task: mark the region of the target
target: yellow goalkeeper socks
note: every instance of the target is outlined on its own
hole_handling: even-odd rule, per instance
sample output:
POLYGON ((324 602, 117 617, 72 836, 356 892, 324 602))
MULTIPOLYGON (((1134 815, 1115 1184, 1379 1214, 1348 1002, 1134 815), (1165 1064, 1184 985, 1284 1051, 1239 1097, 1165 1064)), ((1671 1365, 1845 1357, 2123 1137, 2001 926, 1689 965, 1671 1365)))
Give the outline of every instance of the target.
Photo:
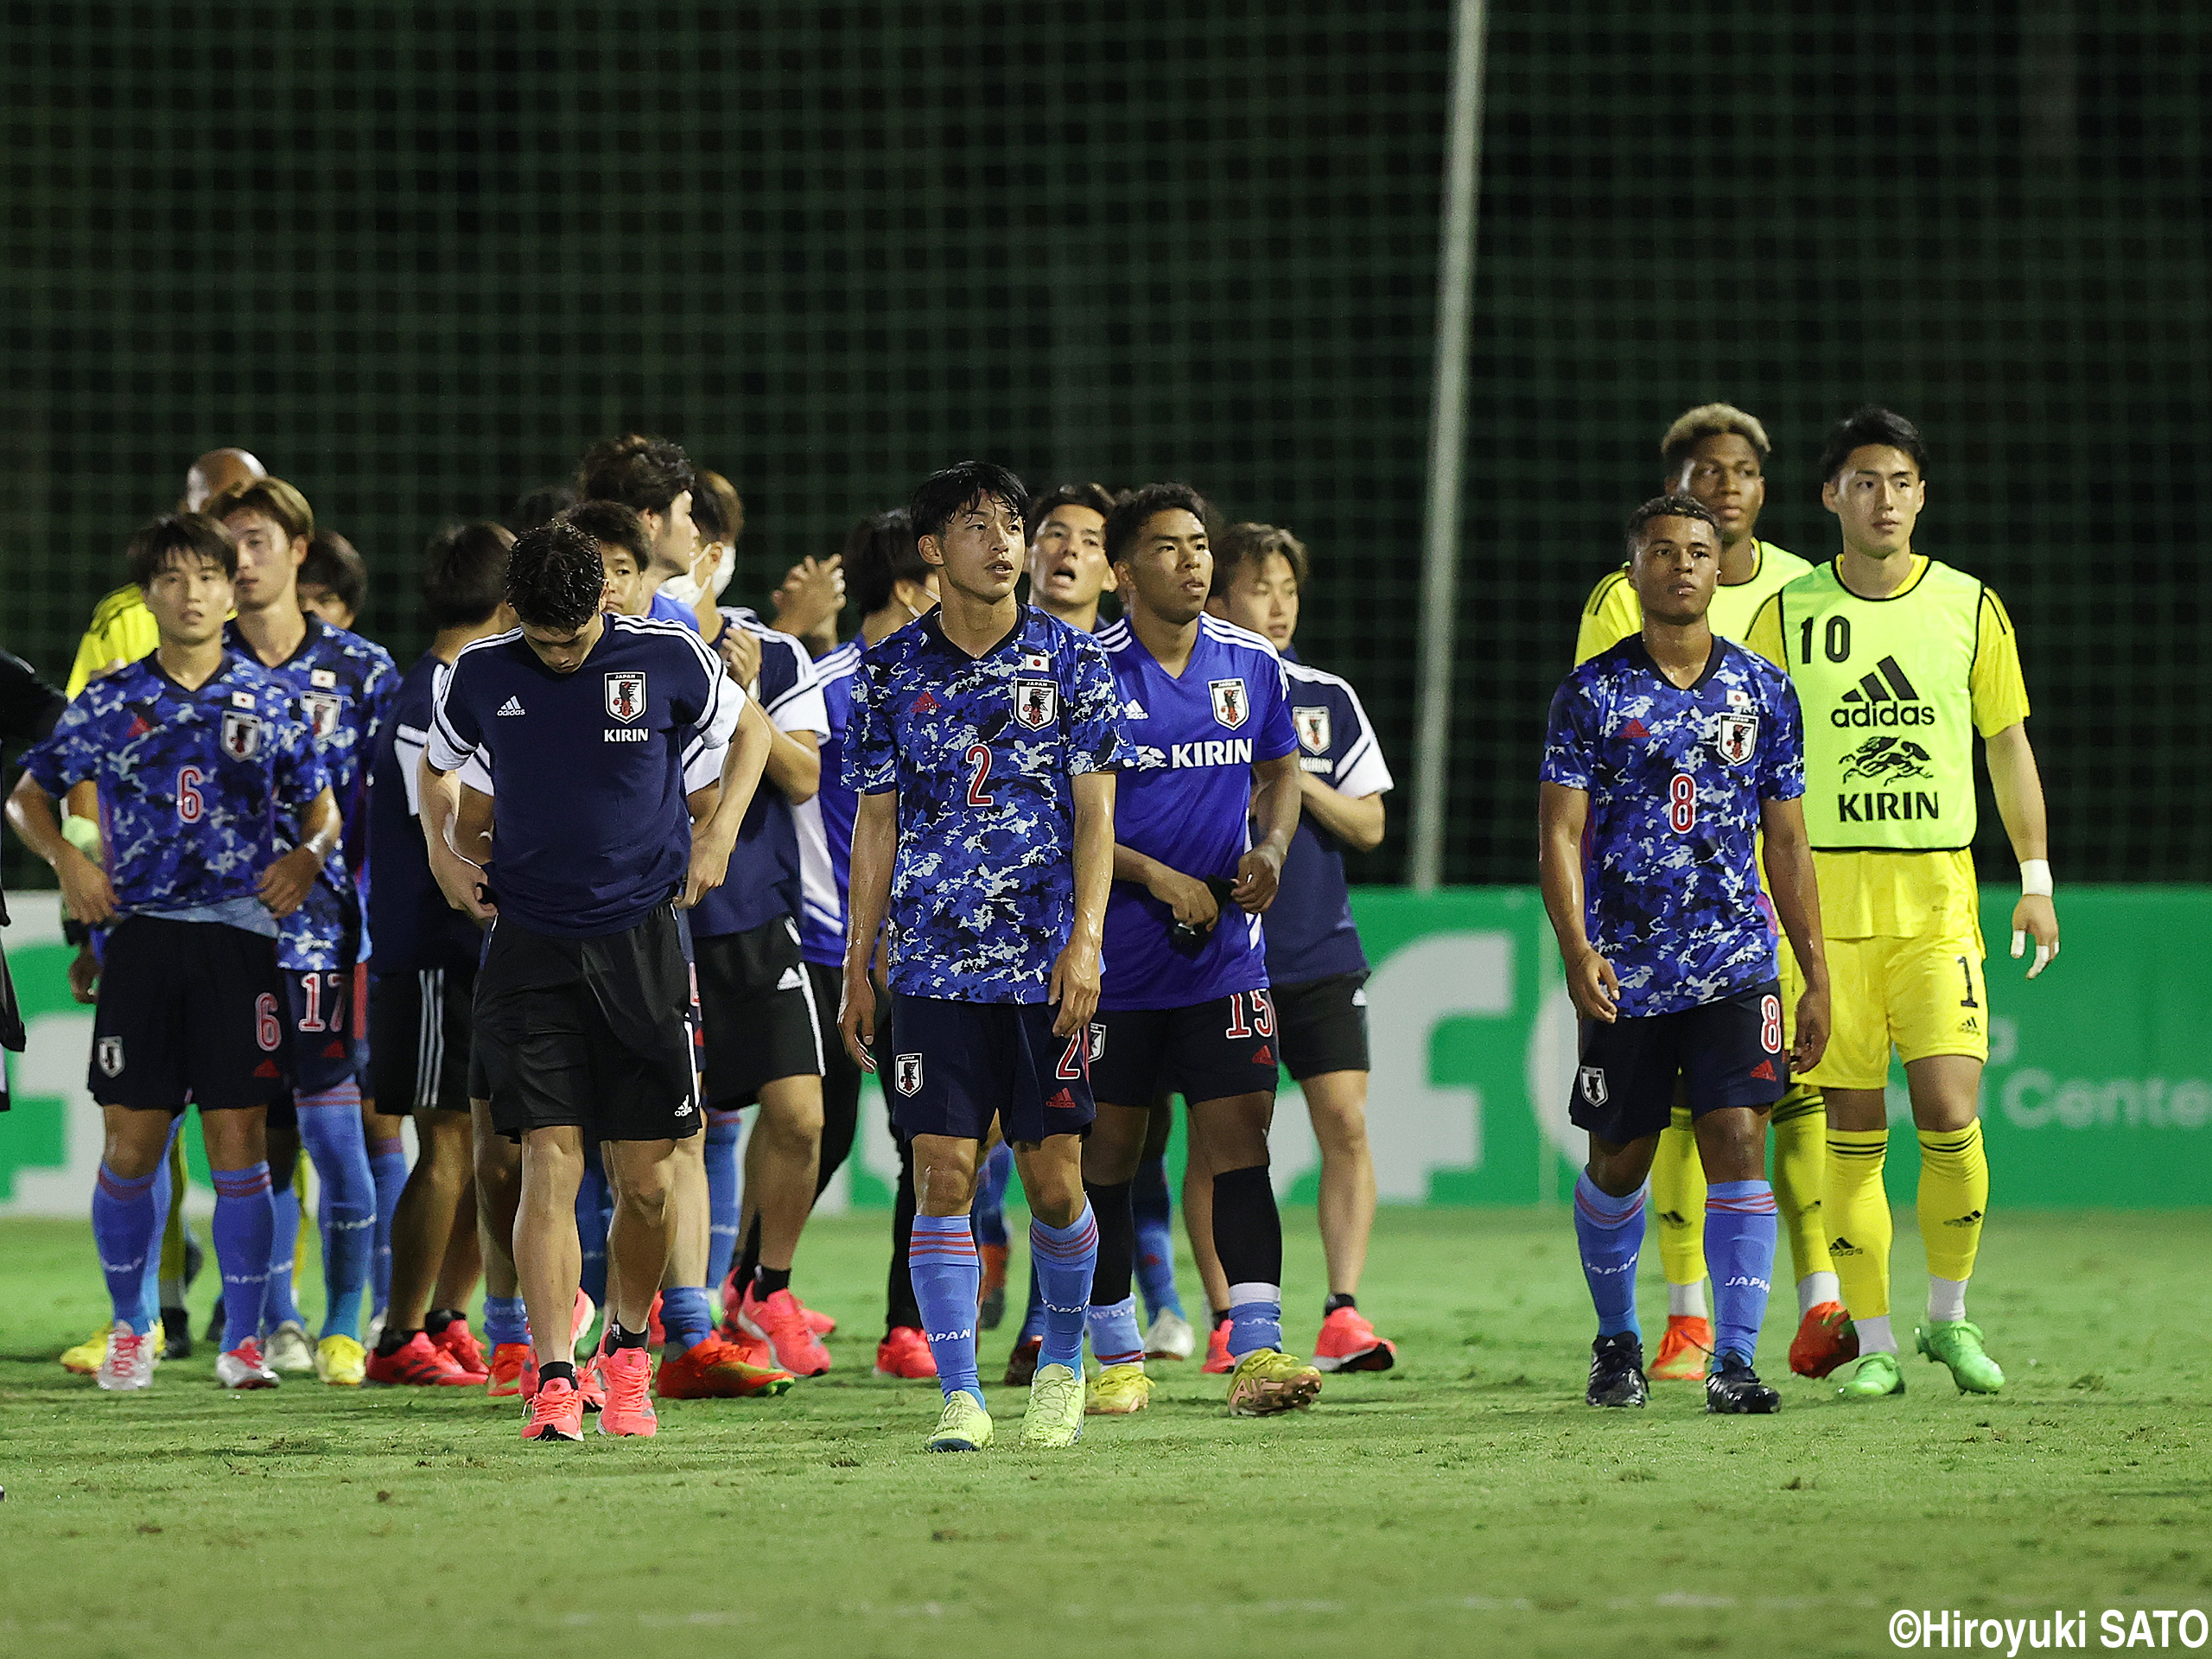
POLYGON ((1823 1205, 1827 1185, 1827 1126, 1824 1101, 1817 1092, 1799 1086, 1778 1103, 1772 1116, 1772 1185, 1778 1210, 1789 1236, 1796 1278, 1801 1284, 1812 1274, 1833 1271, 1823 1205))
POLYGON ((1669 1127, 1660 1134, 1649 1174, 1649 1207, 1659 1230, 1659 1251, 1665 1278, 1672 1291, 1701 1286, 1707 1275, 1703 1242, 1707 1185, 1688 1108, 1676 1106, 1669 1127))
POLYGON ((1880 1320, 1885 1327, 1890 1310, 1889 1262, 1893 1224, 1882 1177, 1888 1139, 1886 1130, 1852 1131, 1830 1128, 1827 1133, 1827 1190, 1824 1207, 1831 1258, 1840 1281, 1845 1305, 1855 1321, 1880 1320))
POLYGON ((1988 1166, 1979 1121, 1956 1131, 1920 1131, 1921 1166, 1917 1195, 1917 1212, 1930 1276, 1957 1282, 1969 1279, 1974 1270, 1989 1196, 1988 1166))

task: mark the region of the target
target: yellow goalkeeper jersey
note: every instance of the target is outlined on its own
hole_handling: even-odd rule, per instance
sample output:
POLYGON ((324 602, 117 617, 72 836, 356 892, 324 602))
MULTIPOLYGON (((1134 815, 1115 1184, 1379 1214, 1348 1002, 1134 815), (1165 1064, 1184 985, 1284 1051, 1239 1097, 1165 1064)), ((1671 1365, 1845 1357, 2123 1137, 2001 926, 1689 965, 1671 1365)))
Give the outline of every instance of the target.
MULTIPOLYGON (((1714 633, 1739 643, 1745 641, 1751 621, 1761 606, 1781 588, 1814 568, 1801 557, 1770 543, 1754 542, 1755 566, 1751 577, 1742 584, 1718 586, 1707 616, 1714 633)), ((1582 609, 1576 641, 1575 661, 1578 665, 1641 630, 1643 618, 1638 600, 1624 567, 1609 573, 1598 582, 1582 609)))

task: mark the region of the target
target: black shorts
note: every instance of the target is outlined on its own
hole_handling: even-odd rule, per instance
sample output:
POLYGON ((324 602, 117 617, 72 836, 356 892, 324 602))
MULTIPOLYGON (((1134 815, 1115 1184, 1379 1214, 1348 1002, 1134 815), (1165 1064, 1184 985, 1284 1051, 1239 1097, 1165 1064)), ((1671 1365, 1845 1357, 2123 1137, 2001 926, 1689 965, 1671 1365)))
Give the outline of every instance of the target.
POLYGON ((1093 1091, 1098 1100, 1123 1107, 1148 1108, 1162 1096, 1179 1092, 1190 1104, 1276 1089, 1280 1042, 1272 995, 1263 988, 1179 1008, 1100 1011, 1093 1059, 1093 1091))
POLYGON ((474 1046, 482 1065, 494 1127, 513 1140, 540 1127, 575 1126, 592 1141, 656 1141, 683 1138, 701 1129, 703 1116, 697 1096, 689 935, 672 906, 664 903, 627 931, 582 940, 535 934, 505 918, 493 925, 477 978, 474 1010, 474 1046))
POLYGON ((316 1094, 355 1079, 358 1068, 353 971, 286 969, 283 970, 294 1056, 294 1090, 299 1094, 316 1094))
POLYGON ((896 1127, 903 1135, 934 1135, 982 1141, 995 1118, 1006 1141, 1039 1143, 1050 1136, 1083 1133, 1095 1116, 1089 1054, 1098 1027, 1067 1039, 1053 1033, 1054 1010, 1047 1004, 982 1004, 893 994, 893 1048, 882 1082, 896 1127))
POLYGON ((365 1099, 375 1098, 375 1074, 372 1058, 373 1032, 370 1014, 371 974, 368 962, 363 961, 355 965, 353 995, 353 1025, 357 1082, 365 1099))
POLYGON ((732 1111, 754 1103, 763 1085, 788 1077, 823 1075, 823 1057, 815 1003, 815 987, 801 959, 797 925, 789 917, 780 917, 744 932, 696 938, 695 944, 700 1012, 703 1025, 705 1093, 710 1109, 732 1111))
POLYGON ((180 1112, 188 1100, 206 1110, 264 1106, 291 1088, 291 1044, 275 939, 226 925, 140 916, 127 918, 111 931, 104 946, 87 1088, 101 1105, 180 1112))
POLYGON ((431 1109, 466 1112, 469 1106, 468 1079, 475 966, 461 966, 375 976, 370 990, 370 1045, 375 1061, 371 1084, 379 1111, 398 1116, 431 1109))
POLYGON ((1679 1081, 1694 1119, 1714 1109, 1737 1107, 1769 1108, 1786 1092, 1789 1080, 1778 981, 1694 1008, 1640 1018, 1622 1017, 1611 1025, 1582 1020, 1580 1029, 1580 1068, 1569 1106, 1574 1125, 1611 1144, 1624 1145, 1668 1128, 1679 1081))
POLYGON ((1270 993, 1279 1033, 1281 1065, 1296 1081, 1336 1071, 1367 1071, 1370 1070, 1365 986, 1369 972, 1361 970, 1289 985, 1274 985, 1270 993))

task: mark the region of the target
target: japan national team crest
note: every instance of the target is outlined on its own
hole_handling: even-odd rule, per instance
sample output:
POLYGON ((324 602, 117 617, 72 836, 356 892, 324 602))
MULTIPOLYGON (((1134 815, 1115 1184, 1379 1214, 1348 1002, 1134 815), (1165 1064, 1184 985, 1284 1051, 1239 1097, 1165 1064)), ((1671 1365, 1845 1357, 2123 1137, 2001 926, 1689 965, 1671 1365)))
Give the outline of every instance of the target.
POLYGON ((1300 745, 1310 754, 1326 754, 1330 746, 1332 732, 1330 708, 1324 706, 1293 707, 1294 722, 1300 745))
POLYGON ((1052 722, 1057 714, 1057 686, 1053 682, 1017 679, 1013 687, 1015 718, 1020 725, 1033 731, 1043 729, 1052 722))
POLYGON ((1752 714, 1729 713, 1717 716, 1714 736, 1715 744, 1724 760, 1735 766, 1744 766, 1751 757, 1757 747, 1758 717, 1752 714))
POLYGON ((632 721, 642 718, 646 709, 645 676, 641 671, 609 671, 604 675, 605 702, 608 714, 618 721, 632 721))
POLYGON ((252 758, 258 751, 261 737, 262 722, 257 715, 226 709, 223 715, 221 728, 221 745, 226 753, 235 759, 242 760, 252 758))
POLYGON ((1580 1090, 1584 1099, 1592 1107, 1603 1107, 1609 1098, 1605 1071, 1601 1067, 1583 1066, 1579 1072, 1580 1090))
POLYGON ((96 1046, 96 1059, 102 1074, 110 1078, 117 1077, 124 1068, 124 1039, 120 1036, 105 1036, 99 1039, 96 1046))
POLYGON ((335 693, 311 691, 302 696, 301 702, 302 717, 318 742, 327 741, 337 729, 342 699, 335 693))
POLYGON ((911 1097, 918 1092, 923 1082, 923 1056, 919 1053, 901 1053, 894 1057, 894 1083, 900 1095, 911 1097))
POLYGON ((1249 716, 1249 704, 1244 680, 1241 677, 1211 681, 1209 684, 1213 712, 1218 723, 1230 729, 1236 729, 1245 724, 1249 716))

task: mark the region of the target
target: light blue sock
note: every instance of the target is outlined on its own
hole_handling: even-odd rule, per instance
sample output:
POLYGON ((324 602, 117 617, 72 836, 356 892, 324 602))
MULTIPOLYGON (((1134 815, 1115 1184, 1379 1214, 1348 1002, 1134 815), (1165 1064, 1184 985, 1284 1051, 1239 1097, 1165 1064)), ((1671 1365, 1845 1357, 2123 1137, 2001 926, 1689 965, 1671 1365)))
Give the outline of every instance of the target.
POLYGON ((1003 1141, 990 1153, 979 1173, 976 1196, 971 1206, 973 1230, 977 1243, 1003 1247, 1008 1243, 1004 1210, 1004 1199, 1013 1167, 1012 1150, 1003 1141))
POLYGON ((350 1077, 332 1089, 296 1095, 300 1136, 318 1178, 321 1200, 320 1215, 326 1297, 321 1337, 340 1335, 359 1340, 363 1296, 369 1277, 378 1213, 377 1192, 367 1151, 358 1083, 350 1077))
POLYGON ((375 1223, 370 1280, 372 1315, 381 1318, 388 1306, 391 1271, 391 1230, 396 1207, 405 1185, 408 1173, 403 1139, 391 1136, 366 1143, 375 1194, 375 1223))
POLYGON ((1733 1352, 1747 1364, 1752 1361, 1770 1293, 1778 1227, 1777 1208, 1770 1182, 1763 1179, 1708 1184, 1703 1241, 1713 1292, 1716 1366, 1720 1356, 1733 1352))
POLYGON ((1635 1278, 1642 1239, 1645 1189, 1642 1187, 1625 1198, 1614 1198, 1597 1187, 1585 1171, 1580 1177, 1574 1192, 1574 1224, 1584 1271, 1596 1312, 1601 1337, 1625 1332, 1642 1338, 1635 1303, 1635 1278))
POLYGON ((1280 1286, 1275 1284, 1239 1283, 1230 1285, 1230 1327, 1226 1346, 1232 1358, 1242 1358, 1245 1354, 1262 1349, 1282 1349, 1280 1286))
POLYGON ((1023 1321, 1017 1342, 1022 1342, 1044 1337, 1046 1326, 1046 1310, 1037 1261, 1033 1253, 1028 1278, 1027 1295, 1023 1321))
POLYGON ((224 1287, 225 1332, 222 1349, 229 1352, 256 1336, 264 1305, 267 1280, 273 1268, 271 1239, 276 1219, 268 1164, 260 1162, 239 1169, 212 1172, 217 1199, 211 1229, 224 1287))
POLYGON ((527 1344, 531 1339, 524 1299, 520 1297, 495 1297, 487 1294, 484 1300, 485 1320, 487 1338, 494 1346, 503 1344, 527 1344))
MULTIPOLYGON (((270 1258, 258 1320, 261 1332, 272 1332, 286 1319, 305 1324, 296 1300, 295 1286, 296 1258, 301 1217, 301 1204, 296 1168, 289 1184, 271 1192, 272 1216, 270 1258)), ((229 1307, 226 1291, 225 1304, 226 1318, 229 1307)))
POLYGON ((1087 1308, 1087 1322, 1093 1353, 1102 1369, 1116 1364, 1141 1363, 1144 1357, 1142 1341, 1138 1327, 1134 1294, 1114 1304, 1103 1306, 1094 1304, 1087 1308))
POLYGON ((1045 1308, 1039 1364, 1064 1364, 1080 1376, 1088 1296, 1096 1261, 1097 1229, 1088 1202, 1080 1216, 1066 1229, 1055 1229, 1033 1217, 1029 1236, 1033 1281, 1039 1284, 1045 1308))
POLYGON ((981 1263, 968 1217, 915 1216, 910 1245, 910 1275, 945 1397, 961 1390, 983 1402, 978 1370, 976 1328, 981 1287, 981 1263))
POLYGON ((1155 1319, 1165 1310, 1183 1318, 1185 1313, 1176 1285, 1172 1202, 1163 1156, 1141 1160, 1130 1188, 1135 1225, 1134 1274, 1150 1315, 1155 1319))
POLYGON ((704 1158, 709 1198, 710 1242, 707 1285, 717 1291, 729 1274, 739 1241, 741 1196, 739 1151, 742 1120, 737 1112, 709 1111, 704 1135, 704 1158))
MULTIPOLYGON (((147 1323, 141 1330, 150 1330, 161 1323, 161 1286, 160 1274, 162 1240, 170 1208, 175 1199, 168 1162, 167 1145, 156 1167, 151 1194, 154 1205, 154 1240, 148 1248, 143 1281, 143 1302, 147 1323)), ((172 1123, 170 1136, 171 1144, 182 1121, 181 1114, 172 1123)))
POLYGON ((113 1319, 142 1336, 152 1327, 147 1313, 148 1256, 155 1254, 158 1235, 155 1188, 161 1165, 143 1177, 125 1179, 118 1175, 103 1161, 98 1173, 92 1206, 92 1219, 98 1251, 111 1296, 113 1319))
POLYGON ((715 1325, 709 1291, 703 1287, 685 1286, 664 1288, 661 1294, 660 1316, 664 1331, 664 1358, 680 1357, 713 1333, 715 1325))

